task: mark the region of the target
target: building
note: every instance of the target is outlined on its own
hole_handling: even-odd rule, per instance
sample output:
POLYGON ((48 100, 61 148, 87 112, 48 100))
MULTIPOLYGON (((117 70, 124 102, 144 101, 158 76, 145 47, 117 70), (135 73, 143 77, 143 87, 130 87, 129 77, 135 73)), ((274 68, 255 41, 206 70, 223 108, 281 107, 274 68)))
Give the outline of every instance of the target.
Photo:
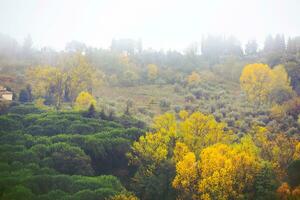
POLYGON ((13 100, 13 94, 12 92, 7 90, 5 87, 1 86, 0 87, 0 100, 4 100, 11 101, 13 100))

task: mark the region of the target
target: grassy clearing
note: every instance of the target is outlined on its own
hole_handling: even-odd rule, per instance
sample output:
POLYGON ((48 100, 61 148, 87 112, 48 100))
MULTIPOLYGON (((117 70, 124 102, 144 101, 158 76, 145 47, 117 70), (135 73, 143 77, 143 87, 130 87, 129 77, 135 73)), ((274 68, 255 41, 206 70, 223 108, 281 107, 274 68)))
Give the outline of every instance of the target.
POLYGON ((126 101, 129 99, 133 101, 133 105, 132 112, 138 115, 145 110, 147 110, 148 114, 146 114, 150 117, 154 115, 160 114, 166 111, 161 109, 159 104, 162 99, 166 99, 171 103, 171 107, 174 105, 181 105, 185 104, 184 95, 180 95, 174 92, 174 85, 141 85, 143 86, 123 87, 103 87, 99 88, 95 95, 98 100, 102 104, 108 104, 113 106, 118 110, 116 111, 120 113, 124 111, 126 106, 126 101))

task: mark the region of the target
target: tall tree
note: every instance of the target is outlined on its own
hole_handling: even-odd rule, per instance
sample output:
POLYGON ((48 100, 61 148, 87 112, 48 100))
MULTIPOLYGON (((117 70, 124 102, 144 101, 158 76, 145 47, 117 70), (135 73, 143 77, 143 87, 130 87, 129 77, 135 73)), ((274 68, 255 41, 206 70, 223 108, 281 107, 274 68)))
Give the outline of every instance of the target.
POLYGON ((71 62, 72 64, 66 68, 66 91, 68 99, 72 102, 74 102, 76 98, 81 91, 87 91, 91 94, 93 94, 93 90, 98 86, 101 85, 103 78, 103 73, 97 70, 89 64, 85 56, 82 55, 77 53, 72 58, 71 62))
POLYGON ((147 65, 148 72, 147 75, 149 80, 153 80, 157 78, 158 74, 158 67, 154 64, 151 64, 147 65))
POLYGON ((55 67, 49 66, 39 66, 37 67, 28 69, 26 73, 27 80, 30 84, 32 86, 33 92, 37 97, 44 97, 48 96, 53 97, 56 108, 60 108, 61 104, 63 100, 65 85, 64 86, 65 80, 65 74, 59 69, 55 67))
POLYGON ((289 99, 293 96, 293 91, 290 85, 290 81, 288 76, 283 66, 277 66, 272 70, 268 65, 259 63, 254 64, 250 64, 245 66, 241 75, 240 79, 240 83, 242 88, 246 93, 249 100, 259 103, 264 103, 269 101, 280 103, 289 99))
POLYGON ((268 100, 268 96, 270 92, 270 89, 272 85, 272 74, 271 70, 269 66, 265 64, 255 63, 257 64, 250 64, 245 66, 241 75, 240 79, 240 83, 242 88, 246 93, 250 101, 255 101, 259 103, 265 102, 268 100))
POLYGON ((249 40, 245 47, 245 51, 246 55, 255 55, 257 53, 258 45, 256 41, 257 40, 249 40))

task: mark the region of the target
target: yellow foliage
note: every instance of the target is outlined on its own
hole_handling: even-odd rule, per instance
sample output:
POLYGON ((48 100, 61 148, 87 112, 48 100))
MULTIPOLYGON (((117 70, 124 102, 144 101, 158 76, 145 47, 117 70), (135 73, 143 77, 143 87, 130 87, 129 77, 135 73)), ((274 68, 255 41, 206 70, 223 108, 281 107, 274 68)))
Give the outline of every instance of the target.
POLYGON ((186 154, 190 152, 189 148, 184 144, 185 143, 179 142, 177 140, 174 150, 173 160, 176 162, 181 161, 186 154))
POLYGON ((179 115, 179 117, 183 120, 184 120, 188 117, 189 113, 185 110, 180 110, 179 115))
POLYGON ((196 84, 200 82, 200 76, 197 72, 193 72, 188 76, 187 80, 189 85, 190 84, 191 85, 196 84))
POLYGON ((191 195, 195 195, 197 190, 197 186, 196 184, 198 179, 199 179, 198 175, 199 175, 197 167, 196 157, 195 157, 194 153, 190 152, 188 152, 183 158, 181 161, 177 162, 176 167, 176 175, 172 183, 172 186, 177 189, 182 191, 184 195, 185 194, 191 195))
MULTIPOLYGON (((170 113, 166 113, 162 115, 155 117, 153 125, 154 133, 147 133, 146 136, 141 136, 138 141, 133 144, 133 155, 131 155, 131 159, 136 160, 140 160, 144 159, 148 160, 152 160, 158 163, 159 162, 167 158, 168 153, 172 152, 176 142, 181 142, 177 145, 183 144, 187 147, 184 149, 189 149, 196 153, 196 156, 204 147, 220 142, 227 143, 232 141, 233 137, 232 133, 223 130, 226 124, 218 123, 214 120, 213 116, 207 116, 199 112, 195 112, 182 121, 176 121, 175 115, 170 113)), ((175 158, 176 160, 179 158, 175 158)))
POLYGON ((271 94, 275 93, 271 96, 273 101, 283 92, 287 94, 291 97, 293 96, 293 92, 288 75, 284 67, 285 66, 280 65, 276 66, 273 70, 266 64, 258 63, 250 64, 245 66, 242 72, 240 79, 241 88, 245 91, 247 95, 249 100, 260 103, 267 102, 271 94))
POLYGON ((96 70, 86 61, 85 57, 80 54, 75 54, 70 60, 66 59, 68 62, 63 64, 71 66, 68 68, 60 68, 49 66, 38 66, 27 70, 26 73, 27 82, 32 86, 32 90, 34 95, 39 97, 43 97, 51 93, 55 99, 55 107, 59 108, 63 99, 66 93, 70 99, 73 103, 75 99, 81 91, 89 91, 91 94, 93 89, 101 83, 104 75, 100 72, 96 70))
POLYGON ((188 116, 187 111, 182 111, 182 120, 176 121, 174 114, 169 113, 156 117, 153 125, 154 133, 148 133, 144 136, 141 136, 138 141, 133 144, 132 151, 129 155, 131 162, 147 165, 142 168, 148 170, 150 174, 162 161, 169 160, 176 163, 176 175, 172 182, 172 186, 181 192, 179 199, 233 199, 242 196, 244 191, 252 188, 255 176, 260 169, 260 164, 259 151, 252 140, 251 136, 244 137, 239 144, 230 145, 233 141, 234 137, 232 132, 224 131, 225 124, 216 122, 212 115, 205 115, 199 112, 195 112, 188 116))
POLYGON ((86 110, 90 107, 89 106, 93 104, 94 106, 96 105, 96 101, 92 95, 90 93, 86 92, 81 92, 77 97, 75 103, 75 110, 86 110))
POLYGON ((175 137, 176 136, 177 126, 175 115, 171 113, 165 113, 165 114, 158 116, 154 118, 153 127, 156 131, 162 133, 162 134, 167 136, 171 136, 175 137))
POLYGON ((58 87, 62 87, 63 85, 64 78, 63 74, 61 70, 55 67, 49 66, 38 66, 33 68, 29 68, 26 72, 26 76, 27 80, 30 84, 32 87, 33 93, 37 96, 45 96, 50 89, 50 87, 54 87, 52 86, 58 87))
POLYGON ((224 132, 225 124, 216 122, 212 115, 205 115, 199 112, 195 112, 179 124, 180 129, 181 137, 184 143, 193 151, 197 154, 204 148, 210 145, 217 143, 227 143, 231 142, 233 138, 233 134, 230 132, 224 132))
POLYGON ((270 94, 272 83, 272 71, 268 65, 266 64, 258 63, 254 63, 256 64, 250 64, 245 66, 242 72, 240 79, 241 88, 245 91, 250 101, 264 102, 268 99, 268 95, 270 94))
POLYGON ((293 159, 296 160, 300 160, 300 142, 298 142, 295 148, 295 152, 293 156, 293 159))
POLYGON ((297 148, 298 148, 298 144, 297 140, 291 137, 289 137, 284 134, 276 134, 276 137, 271 140, 269 137, 269 133, 267 129, 263 127, 255 127, 254 130, 254 141, 257 147, 261 149, 260 154, 262 158, 268 161, 270 161, 274 169, 279 180, 283 180, 286 176, 286 170, 288 166, 293 160, 296 157, 298 157, 298 153, 297 148))
POLYGON ((71 100, 73 102, 77 96, 78 96, 81 91, 87 91, 92 94, 94 88, 102 84, 103 77, 103 73, 99 71, 94 68, 89 64, 84 56, 80 55, 76 55, 75 59, 76 61, 75 66, 68 70, 67 77, 66 85, 68 89, 71 100))
POLYGON ((290 85, 290 80, 284 66, 282 65, 276 65, 272 71, 273 78, 273 82, 272 87, 275 88, 280 88, 286 90, 290 92, 292 92, 292 87, 290 85))
POLYGON ((272 118, 279 119, 284 117, 286 113, 285 108, 284 110, 284 106, 276 104, 271 108, 270 113, 270 115, 272 118))
POLYGON ((145 136, 141 136, 138 141, 133 143, 132 150, 132 152, 130 156, 133 163, 143 161, 141 162, 147 161, 151 161, 156 164, 167 158, 168 151, 167 147, 167 143, 169 142, 168 138, 164 138, 161 133, 146 133, 146 135, 145 136))
POLYGON ((148 74, 147 72, 148 78, 148 79, 153 80, 157 78, 158 72, 158 67, 154 64, 149 64, 148 66, 147 64, 148 74))
POLYGON ((130 194, 126 195, 128 194, 118 194, 120 195, 116 195, 108 199, 111 200, 137 200, 139 199, 135 196, 130 194))
POLYGON ((271 109, 271 117, 276 118, 284 118, 287 114, 290 115, 294 115, 294 116, 298 114, 298 111, 300 107, 300 97, 295 97, 287 101, 280 105, 274 105, 271 109))
MULTIPOLYGON (((245 188, 252 185, 255 177, 260 168, 259 159, 257 155, 252 151, 248 151, 248 150, 238 146, 231 146, 224 144, 216 144, 206 148, 201 152, 200 156, 199 169, 201 173, 201 178, 199 181, 199 190, 206 198, 209 197, 212 199, 234 199, 243 194, 245 188)), ((244 143, 239 145, 245 145, 244 143)))

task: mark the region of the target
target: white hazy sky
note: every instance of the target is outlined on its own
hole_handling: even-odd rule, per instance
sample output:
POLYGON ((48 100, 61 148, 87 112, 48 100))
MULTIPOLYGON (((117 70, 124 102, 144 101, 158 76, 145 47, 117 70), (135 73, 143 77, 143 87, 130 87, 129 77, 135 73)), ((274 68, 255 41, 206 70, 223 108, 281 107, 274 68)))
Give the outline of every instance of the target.
POLYGON ((22 42, 25 36, 30 34, 36 47, 49 46, 58 49, 63 49, 66 42, 73 40, 81 41, 90 46, 108 48, 112 38, 125 38, 142 39, 144 48, 152 47, 156 49, 173 49, 182 50, 192 42, 201 40, 202 35, 210 34, 234 35, 244 42, 255 37, 260 43, 269 34, 283 33, 287 36, 293 36, 300 35, 300 0, 0 0, 0 32, 11 36, 22 42))

